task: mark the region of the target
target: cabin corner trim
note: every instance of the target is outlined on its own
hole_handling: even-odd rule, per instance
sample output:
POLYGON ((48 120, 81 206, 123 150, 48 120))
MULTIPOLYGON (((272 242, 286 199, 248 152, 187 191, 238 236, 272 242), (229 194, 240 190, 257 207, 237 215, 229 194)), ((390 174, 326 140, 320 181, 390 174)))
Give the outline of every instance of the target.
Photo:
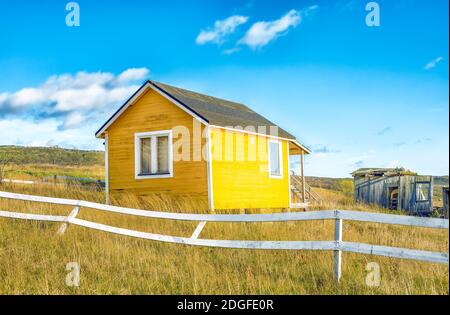
POLYGON ((208 204, 210 211, 214 212, 214 200, 213 185, 213 181, 212 160, 212 153, 211 134, 211 130, 209 126, 206 126, 207 146, 206 154, 207 156, 206 160, 207 164, 207 177, 208 199, 208 204))

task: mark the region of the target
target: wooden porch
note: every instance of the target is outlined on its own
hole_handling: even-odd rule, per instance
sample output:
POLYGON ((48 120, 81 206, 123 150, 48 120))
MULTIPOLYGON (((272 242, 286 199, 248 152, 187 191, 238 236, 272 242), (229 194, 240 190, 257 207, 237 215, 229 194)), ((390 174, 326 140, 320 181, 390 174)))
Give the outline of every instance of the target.
POLYGON ((291 142, 289 145, 289 157, 294 156, 300 156, 299 171, 297 176, 294 172, 290 173, 290 192, 291 208, 301 208, 306 209, 311 204, 316 203, 320 203, 321 199, 319 195, 307 184, 304 172, 304 155, 307 154, 306 151, 295 143, 291 142))

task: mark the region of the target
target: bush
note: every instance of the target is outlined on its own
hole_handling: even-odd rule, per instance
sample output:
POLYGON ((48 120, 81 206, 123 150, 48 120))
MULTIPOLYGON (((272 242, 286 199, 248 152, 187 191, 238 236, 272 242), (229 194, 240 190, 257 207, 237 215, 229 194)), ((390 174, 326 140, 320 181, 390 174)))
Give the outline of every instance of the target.
POLYGON ((336 182, 337 189, 335 189, 344 193, 344 194, 348 196, 352 196, 354 193, 354 184, 353 180, 349 179, 341 179, 336 182))

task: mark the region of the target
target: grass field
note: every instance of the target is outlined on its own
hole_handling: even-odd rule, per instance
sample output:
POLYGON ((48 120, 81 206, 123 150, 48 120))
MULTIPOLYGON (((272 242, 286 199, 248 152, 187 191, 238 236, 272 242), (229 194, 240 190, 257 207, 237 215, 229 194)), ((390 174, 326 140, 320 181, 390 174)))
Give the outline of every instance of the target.
MULTIPOLYGON (((29 221, 0 218, 0 294, 369 294, 449 294, 448 265, 437 264, 349 253, 343 253, 343 278, 338 285, 333 278, 333 261, 331 252, 306 251, 277 251, 207 248, 157 242, 116 235, 70 225, 65 234, 58 237, 59 223, 29 221), (381 282, 379 287, 366 286, 366 266, 369 261, 380 264, 381 282), (66 286, 66 264, 77 261, 81 269, 80 287, 66 286)), ((307 221, 292 223, 208 223, 201 234, 202 238, 246 240, 331 240, 333 236, 333 221, 307 221)), ((448 230, 440 230, 344 221, 344 240, 435 251, 448 252, 449 240, 448 230)), ((78 217, 101 223, 148 232, 189 237, 195 228, 197 222, 177 222, 128 216, 82 208, 78 217)), ((0 190, 39 195, 104 202, 104 191, 86 187, 44 184, 26 185, 2 183, 0 190)), ((28 174, 29 178, 38 178, 44 174, 70 174, 77 177, 102 178, 102 166, 98 163, 87 165, 53 164, 33 162, 29 164, 11 164, 8 170, 9 174, 28 174)), ((187 200, 176 201, 159 198, 139 198, 129 193, 114 197, 111 203, 139 209, 177 211, 181 208, 197 209, 197 205, 187 200)), ((365 211, 386 212, 380 208, 354 204, 352 195, 328 188, 315 188, 325 202, 311 209, 353 209, 365 211)), ((67 215, 71 211, 70 207, 0 199, 0 209, 18 212, 67 215)))
MULTIPOLYGON (((332 275, 332 252, 247 250, 208 248, 163 243, 110 234, 70 225, 63 237, 56 234, 60 224, 36 222, 0 218, 0 293, 5 294, 238 294, 448 294, 448 267, 444 265, 348 253, 343 253, 343 278, 338 286, 332 275), (381 268, 381 286, 368 288, 365 284, 367 262, 378 262, 381 268), (79 263, 81 270, 80 287, 66 287, 66 265, 69 261, 79 263)), ((294 223, 207 223, 201 237, 221 239, 276 240, 332 240, 333 222, 325 221, 313 221, 294 223)), ((437 251, 448 251, 448 231, 351 222, 344 222, 344 240, 437 251)), ((182 236, 190 236, 197 223, 149 219, 82 209, 78 217, 102 223, 149 232, 182 236)), ((104 197, 102 192, 72 187, 4 184, 1 190, 88 200, 101 202, 104 197)), ((0 199, 0 209, 34 213, 67 214, 71 209, 66 207, 0 199)), ((138 208, 152 209, 171 208, 159 199, 143 199, 123 194, 119 200, 113 200, 115 204, 138 208)), ((319 191, 341 208, 355 208, 350 199, 333 192, 319 191)), ((375 211, 380 209, 357 207, 362 210, 375 211)))

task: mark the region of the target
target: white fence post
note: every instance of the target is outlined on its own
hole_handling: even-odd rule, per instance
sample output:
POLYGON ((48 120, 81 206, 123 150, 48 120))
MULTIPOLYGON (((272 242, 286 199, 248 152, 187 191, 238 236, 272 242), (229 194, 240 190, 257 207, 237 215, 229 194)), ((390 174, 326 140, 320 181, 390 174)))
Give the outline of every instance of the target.
MULTIPOLYGON (((342 257, 342 251, 340 250, 335 250, 334 253, 334 275, 337 281, 339 282, 341 277, 342 257)), ((342 241, 342 236, 343 220, 338 218, 335 221, 335 226, 334 237, 336 245, 336 247, 340 246, 340 245, 342 241)))
MULTIPOLYGON (((76 217, 78 213, 80 208, 79 207, 75 207, 70 213, 67 219, 74 218, 76 217)), ((57 233, 59 235, 65 234, 64 233, 68 225, 68 222, 64 222, 60 227, 57 233)))

